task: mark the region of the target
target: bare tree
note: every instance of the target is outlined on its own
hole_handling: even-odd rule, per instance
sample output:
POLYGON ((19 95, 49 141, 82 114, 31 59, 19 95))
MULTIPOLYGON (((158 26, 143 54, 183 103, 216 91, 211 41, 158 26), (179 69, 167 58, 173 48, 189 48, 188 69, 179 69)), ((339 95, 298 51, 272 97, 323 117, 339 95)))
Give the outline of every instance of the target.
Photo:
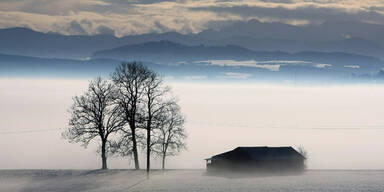
POLYGON ((308 158, 308 153, 304 147, 302 146, 300 146, 297 148, 299 153, 306 159, 308 158))
POLYGON ((123 134, 120 139, 120 141, 116 142, 117 150, 122 155, 127 155, 132 153, 134 157, 135 169, 139 169, 138 147, 138 136, 137 131, 138 125, 141 120, 140 107, 142 99, 144 92, 145 83, 151 73, 149 69, 141 64, 136 62, 130 63, 123 63, 117 67, 115 71, 112 75, 112 79, 118 88, 118 97, 116 97, 116 101, 122 110, 124 114, 124 120, 129 124, 129 129, 122 129, 123 134), (122 151, 123 148, 127 151, 122 151))
POLYGON ((308 154, 307 150, 302 146, 299 146, 297 149, 300 154, 304 157, 303 165, 303 169, 306 169, 307 166, 308 154))
POLYGON ((145 119, 144 130, 145 128, 147 133, 146 136, 147 140, 146 144, 147 154, 147 178, 149 178, 151 148, 152 144, 151 139, 151 135, 154 129, 156 129, 159 125, 158 118, 162 115, 161 113, 168 103, 163 101, 167 96, 170 91, 169 87, 164 86, 162 79, 159 75, 154 72, 151 72, 147 79, 145 83, 144 89, 144 93, 145 93, 143 98, 145 107, 144 108, 144 121, 145 119))
POLYGON ((182 150, 186 149, 186 145, 185 140, 187 137, 186 132, 184 126, 185 119, 181 113, 179 105, 177 104, 175 100, 171 100, 162 110, 161 116, 158 119, 160 123, 159 129, 157 129, 156 140, 154 147, 154 152, 161 156, 162 160, 162 169, 165 170, 165 161, 167 156, 174 156, 179 154, 182 150))
POLYGON ((85 148, 92 140, 99 137, 101 144, 100 148, 102 161, 102 169, 107 169, 107 152, 109 140, 108 139, 111 134, 116 132, 123 127, 125 123, 121 114, 120 108, 114 104, 114 98, 116 91, 114 85, 100 78, 97 78, 90 82, 88 90, 83 95, 74 97, 73 100, 74 102, 71 108, 71 117, 69 123, 69 128, 63 133, 63 137, 67 139, 71 142, 80 142, 85 148))

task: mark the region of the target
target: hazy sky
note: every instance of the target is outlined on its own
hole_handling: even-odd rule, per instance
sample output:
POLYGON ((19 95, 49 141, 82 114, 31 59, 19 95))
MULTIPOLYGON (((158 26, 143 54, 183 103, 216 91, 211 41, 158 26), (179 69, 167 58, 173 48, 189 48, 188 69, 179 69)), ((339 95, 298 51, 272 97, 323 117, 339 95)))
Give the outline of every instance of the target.
POLYGON ((317 23, 329 20, 344 20, 363 21, 384 24, 384 1, 380 0, 266 0, 239 0, 235 1, 223 0, 80 0, 67 0, 63 1, 53 0, 0 0, 0 28, 20 26, 46 32, 51 31, 67 34, 115 34, 119 36, 130 34, 138 34, 152 32, 177 31, 183 33, 199 32, 205 29, 219 27, 237 21, 242 21, 252 19, 257 19, 268 22, 273 21, 295 24, 317 23))
MULTIPOLYGON (((318 169, 384 169, 384 120, 382 116, 384 112, 384 85, 316 86, 309 87, 280 85, 252 84, 174 83, 170 83, 176 96, 180 98, 180 104, 187 120, 186 127, 188 134, 188 150, 177 157, 171 158, 168 164, 168 168, 205 168, 204 158, 233 149, 238 146, 304 146, 309 154, 309 168, 318 169)), ((100 167, 100 158, 96 153, 96 143, 91 144, 86 150, 78 144, 71 144, 61 138, 61 133, 67 125, 69 115, 67 110, 72 103, 71 97, 87 89, 88 80, 50 79, 9 79, 1 78, 0 83, 0 144, 1 148, 0 169, 9 168, 33 168, 94 169, 100 167)), ((133 166, 128 159, 109 159, 109 168, 129 168, 133 166)), ((156 160, 156 167, 160 162, 156 160)))

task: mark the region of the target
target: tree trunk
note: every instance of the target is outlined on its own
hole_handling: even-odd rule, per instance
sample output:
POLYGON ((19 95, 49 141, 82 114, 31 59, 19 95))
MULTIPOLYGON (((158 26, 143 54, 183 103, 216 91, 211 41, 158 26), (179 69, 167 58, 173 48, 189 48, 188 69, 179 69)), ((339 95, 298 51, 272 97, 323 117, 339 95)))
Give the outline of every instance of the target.
POLYGON ((102 147, 101 151, 102 163, 102 168, 103 170, 107 169, 107 164, 106 149, 106 141, 104 140, 102 140, 102 144, 101 149, 102 147))
POLYGON ((162 170, 165 170, 165 160, 166 156, 167 155, 163 154, 162 159, 162 170))
POLYGON ((136 137, 135 128, 133 128, 132 130, 131 128, 132 134, 133 150, 134 159, 135 167, 136 170, 139 170, 139 161, 138 157, 137 144, 136 137))
POLYGON ((148 125, 147 130, 147 179, 149 179, 150 163, 150 143, 151 139, 150 128, 148 125))

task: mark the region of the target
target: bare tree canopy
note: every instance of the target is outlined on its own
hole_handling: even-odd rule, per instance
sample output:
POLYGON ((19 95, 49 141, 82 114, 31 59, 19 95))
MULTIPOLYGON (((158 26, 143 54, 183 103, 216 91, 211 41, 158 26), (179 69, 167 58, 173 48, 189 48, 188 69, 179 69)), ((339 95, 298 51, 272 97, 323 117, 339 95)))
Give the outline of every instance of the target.
POLYGON ((163 169, 166 156, 175 155, 183 149, 185 149, 185 145, 184 141, 186 137, 183 125, 184 119, 180 112, 180 108, 175 100, 172 96, 170 88, 164 84, 161 76, 140 63, 134 62, 120 64, 111 76, 112 82, 98 78, 90 82, 88 90, 81 96, 74 97, 74 103, 71 109, 72 116, 69 123, 70 128, 62 135, 71 142, 79 142, 86 146, 95 138, 100 138, 101 144, 100 149, 102 160, 102 169, 107 169, 107 154, 123 156, 133 156, 134 160, 135 169, 139 169, 138 145, 146 149, 147 163, 147 175, 149 178, 150 162, 150 157, 152 152, 162 155, 163 159, 163 169))
MULTIPOLYGON (((131 63, 123 63, 119 66, 116 69, 112 76, 113 81, 118 88, 118 94, 116 98, 116 102, 124 113, 124 118, 129 126, 120 130, 119 139, 112 143, 112 151, 123 156, 133 155, 135 163, 135 168, 139 170, 138 151, 138 143, 142 144, 143 148, 146 148, 147 166, 147 176, 149 176, 151 150, 153 145, 158 142, 156 138, 153 142, 151 138, 157 129, 162 129, 160 128, 166 124, 164 123, 170 119, 163 120, 168 115, 172 115, 169 110, 179 108, 175 100, 171 99, 171 92, 169 87, 165 86, 161 76, 140 63, 133 62, 131 63), (140 130, 146 130, 146 137, 142 133, 140 130), (143 141, 145 137, 147 142, 143 141)), ((184 144, 180 136, 179 147, 175 147, 176 141, 171 139, 177 137, 173 135, 176 134, 172 129, 171 134, 171 138, 168 145, 172 145, 167 150, 167 155, 176 151, 172 149, 181 149, 184 144)), ((174 120, 175 117, 168 117, 174 120)))
POLYGON ((156 140, 153 147, 154 152, 161 156, 162 160, 162 169, 166 168, 165 167, 165 161, 167 156, 174 156, 178 154, 183 150, 186 149, 186 145, 185 140, 187 136, 184 126, 185 119, 181 113, 179 106, 175 100, 170 100, 172 101, 168 101, 164 108, 162 108, 162 114, 158 117, 159 125, 158 129, 156 131, 156 140))
POLYGON ((100 78, 97 78, 90 82, 88 90, 83 95, 74 97, 73 100, 74 102, 71 108, 71 117, 69 123, 69 128, 63 133, 63 137, 67 139, 71 142, 82 143, 82 145, 86 147, 92 139, 99 138, 101 143, 100 147, 102 162, 102 169, 107 169, 107 151, 109 142, 108 138, 113 133, 115 133, 123 127, 125 123, 120 108, 116 105, 114 103, 116 92, 115 86, 109 82, 100 78))
POLYGON ((115 71, 112 75, 112 79, 118 89, 118 93, 116 99, 116 101, 123 112, 125 120, 130 127, 122 130, 122 134, 119 141, 116 142, 115 149, 114 151, 124 156, 128 155, 133 154, 135 166, 135 169, 139 169, 138 147, 138 139, 140 139, 137 132, 138 124, 142 121, 141 112, 140 114, 142 99, 144 92, 145 83, 151 73, 149 69, 140 63, 134 62, 130 63, 123 63, 117 67, 115 71))

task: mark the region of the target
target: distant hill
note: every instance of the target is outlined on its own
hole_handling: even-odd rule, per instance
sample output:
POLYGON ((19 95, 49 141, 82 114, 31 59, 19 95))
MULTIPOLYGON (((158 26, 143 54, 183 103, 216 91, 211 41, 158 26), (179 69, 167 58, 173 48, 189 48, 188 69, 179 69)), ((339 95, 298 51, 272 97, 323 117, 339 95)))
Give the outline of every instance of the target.
POLYGON ((290 53, 278 51, 254 51, 238 46, 233 45, 221 46, 206 46, 202 45, 196 46, 189 46, 167 41, 160 41, 158 42, 149 42, 141 44, 129 45, 107 50, 96 52, 93 56, 93 58, 102 58, 133 61, 144 61, 163 64, 173 64, 183 62, 196 62, 208 60, 236 60, 240 61, 244 60, 267 61, 305 61, 323 64, 331 64, 335 69, 353 65, 359 66, 360 70, 369 70, 373 68, 377 69, 383 66, 383 62, 377 58, 361 55, 338 52, 323 52, 305 51, 307 52, 290 53))
POLYGON ((104 59, 86 60, 60 59, 54 59, 25 56, 14 55, 0 54, 0 76, 21 76, 25 77, 32 76, 55 77, 93 77, 101 75, 108 75, 120 62, 120 61, 104 59))
POLYGON ((255 51, 281 51, 291 53, 305 51, 340 52, 379 57, 384 58, 384 25, 374 24, 361 22, 343 21, 331 21, 318 25, 311 25, 297 26, 277 22, 267 23, 261 22, 257 20, 251 20, 244 22, 237 22, 231 25, 223 27, 219 29, 208 29, 196 34, 181 34, 176 32, 156 33, 137 35, 130 35, 119 38, 111 35, 94 35, 90 36, 82 35, 63 35, 55 33, 43 33, 24 28, 18 28, 0 29, 0 52, 8 54, 13 54, 39 57, 58 58, 86 58, 91 56, 95 52, 103 50, 116 48, 127 45, 133 45, 156 41, 170 41, 184 45, 197 46, 202 44, 208 46, 220 46, 233 45, 243 47, 255 51))
POLYGON ((254 51, 233 45, 221 46, 203 46, 205 45, 191 46, 183 45, 179 43, 175 43, 170 41, 157 41, 155 42, 148 42, 140 44, 128 45, 112 49, 96 52, 93 56, 93 58, 108 58, 124 60, 128 60, 149 61, 154 62, 167 63, 189 61, 198 61, 216 59, 249 59, 253 57, 254 51))
POLYGON ((352 21, 328 21, 318 25, 310 25, 296 26, 277 22, 265 23, 255 19, 245 22, 238 22, 220 29, 216 30, 209 29, 198 34, 201 39, 209 39, 217 45, 233 44, 259 51, 285 51, 289 52, 310 51, 345 52, 378 57, 383 57, 384 49, 384 37, 380 34, 384 34, 384 25, 352 21))
MULTIPOLYGON (((208 51, 210 52, 200 52, 208 59, 211 53, 215 55, 219 60, 191 61, 183 62, 169 62, 167 64, 149 61, 144 61, 143 63, 163 76, 167 78, 182 80, 218 80, 222 81, 235 79, 240 80, 279 81, 285 81, 302 80, 315 82, 321 78, 320 82, 327 81, 336 81, 345 80, 350 81, 350 79, 360 80, 366 78, 375 79, 380 70, 384 67, 384 63, 377 59, 369 57, 343 53, 302 52, 293 54, 281 52, 255 52, 237 46, 215 47, 186 46, 169 42, 154 42, 157 47, 150 43, 136 45, 145 49, 147 44, 153 49, 150 51, 163 50, 156 56, 165 59, 165 56, 169 56, 166 50, 171 49, 179 54, 192 53, 195 49, 208 51), (264 60, 226 60, 220 60, 221 52, 221 50, 228 54, 227 58, 229 58, 231 51, 244 53, 244 57, 256 57, 264 60), (165 45, 170 48, 164 49, 165 45), (332 61, 335 63, 330 63, 326 61, 332 61), (354 65, 354 63, 359 63, 359 65, 354 65), (349 65, 342 64, 347 62, 349 65)), ((0 54, 0 77, 61 77, 92 78, 98 76, 108 76, 115 68, 119 64, 123 61, 133 61, 129 59, 105 58, 94 58, 87 60, 59 59, 0 54)), ((189 58, 193 58, 197 55, 193 55, 189 58)))
POLYGON ((93 52, 103 48, 110 48, 121 45, 116 37, 108 35, 84 36, 69 36, 53 33, 43 33, 24 28, 9 28, 9 29, 0 29, 0 52, 8 54, 13 54, 31 56, 53 58, 84 58, 88 56, 93 52))
POLYGON ((160 40, 174 40, 183 42, 194 41, 194 38, 190 38, 186 35, 175 33, 152 34, 129 36, 120 38, 110 35, 95 35, 91 36, 81 35, 63 35, 55 33, 46 33, 38 32, 25 28, 11 28, 7 29, 0 29, 0 52, 8 54, 32 56, 36 57, 57 58, 68 58, 75 59, 86 58, 90 56, 95 52, 100 50, 113 48, 129 44, 142 43, 151 40, 159 41, 160 40))
POLYGON ((384 31, 384 25, 360 22, 356 21, 327 21, 318 25, 293 25, 277 22, 261 22, 256 19, 253 19, 246 22, 240 21, 217 30, 209 29, 200 33, 199 36, 203 38, 212 39, 221 39, 234 36, 249 37, 260 39, 282 39, 311 42, 328 42, 337 41, 350 38, 358 38, 377 43, 382 46, 384 45, 384 37, 381 35, 384 31))

